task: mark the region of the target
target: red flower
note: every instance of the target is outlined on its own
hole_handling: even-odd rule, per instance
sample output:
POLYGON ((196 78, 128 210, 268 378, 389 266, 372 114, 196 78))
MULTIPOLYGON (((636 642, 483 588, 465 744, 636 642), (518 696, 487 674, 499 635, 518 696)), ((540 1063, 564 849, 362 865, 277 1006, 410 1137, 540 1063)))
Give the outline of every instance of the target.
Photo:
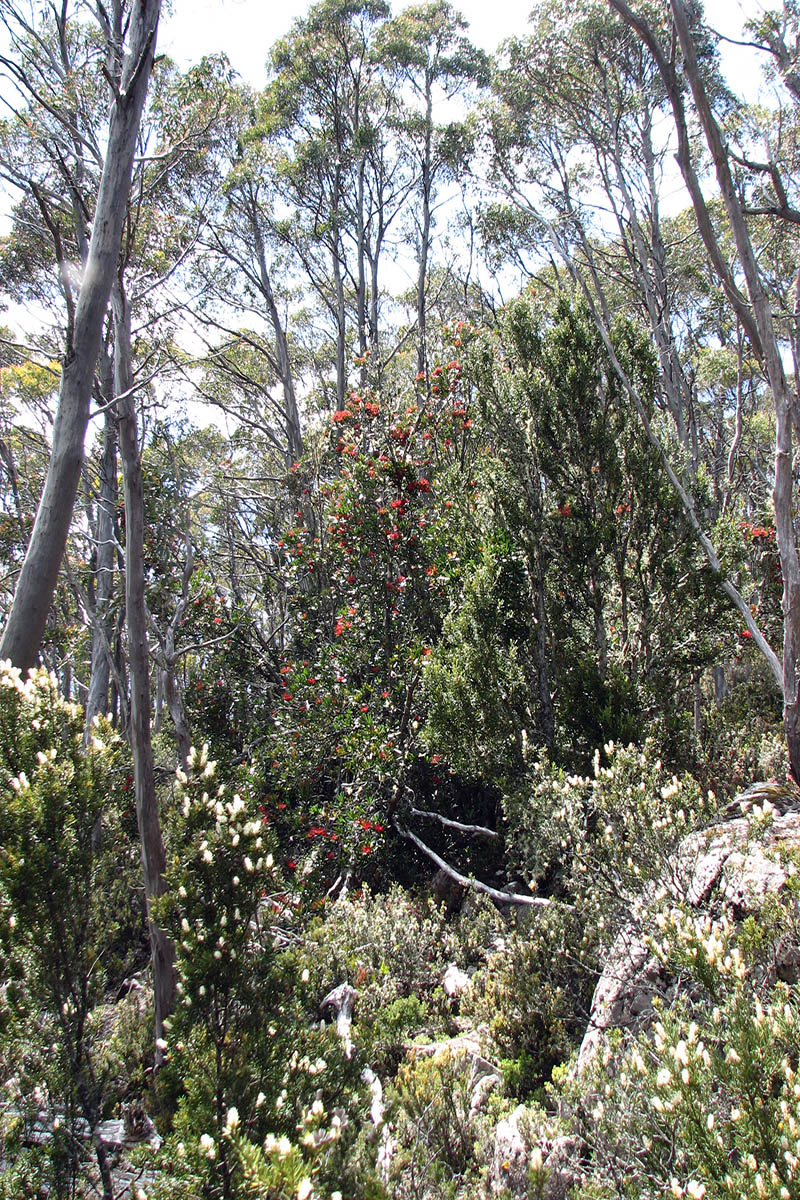
POLYGON ((372 823, 368 820, 362 818, 359 820, 359 824, 362 829, 369 832, 373 827, 372 823))
POLYGON ((336 423, 340 423, 348 420, 353 419, 353 414, 347 410, 337 410, 332 417, 332 421, 336 423))

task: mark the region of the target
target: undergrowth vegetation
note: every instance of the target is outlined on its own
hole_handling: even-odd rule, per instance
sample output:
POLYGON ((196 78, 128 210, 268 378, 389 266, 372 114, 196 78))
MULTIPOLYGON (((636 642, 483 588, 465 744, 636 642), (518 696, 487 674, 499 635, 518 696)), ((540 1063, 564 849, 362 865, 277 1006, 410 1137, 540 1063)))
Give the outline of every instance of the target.
MULTIPOLYGON (((146 963, 125 746, 101 720, 84 739, 82 716, 46 671, 23 678, 5 667, 0 682, 0 712, 8 773, 2 819, 2 996, 4 1197, 34 1196, 42 1186, 64 1196, 91 1176, 115 1178, 115 1159, 95 1132, 110 1115, 144 1104, 164 1141, 128 1152, 149 1200, 258 1196, 265 1200, 308 1200, 312 1197, 464 1197, 496 1191, 510 1167, 496 1161, 495 1130, 512 1115, 528 1141, 528 1195, 546 1184, 544 1150, 566 1135, 576 1147, 574 1195, 611 1199, 623 1178, 627 1195, 790 1198, 795 1193, 800 1131, 794 1046, 799 1010, 792 965, 798 952, 795 867, 784 861, 785 885, 754 918, 738 921, 727 903, 703 916, 678 898, 692 868, 680 851, 690 830, 719 820, 718 803, 689 776, 665 768, 654 744, 598 749, 591 775, 570 774, 527 746, 501 809, 509 875, 541 906, 504 905, 461 887, 445 902, 398 884, 380 887, 355 876, 324 895, 313 863, 285 861, 293 844, 266 813, 259 770, 212 760, 208 746, 193 751, 164 793, 168 891, 154 912, 176 944, 177 999, 160 1048, 165 1061, 155 1075, 148 1033, 149 992, 124 986, 146 963), (611 1031, 579 1075, 571 1065, 587 1025, 594 983, 621 936, 639 936, 665 981, 648 1022, 627 1031, 611 1031), (356 1002, 337 1029, 336 1004, 322 1001, 344 983, 356 1002)), ((776 815, 768 801, 753 815, 750 836, 757 840, 776 815)))

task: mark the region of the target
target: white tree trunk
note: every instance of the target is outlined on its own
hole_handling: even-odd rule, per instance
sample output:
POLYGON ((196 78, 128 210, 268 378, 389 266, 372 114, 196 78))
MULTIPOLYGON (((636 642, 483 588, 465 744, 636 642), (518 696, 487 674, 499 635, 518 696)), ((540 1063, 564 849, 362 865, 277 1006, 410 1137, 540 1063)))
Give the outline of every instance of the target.
POLYGON ((64 358, 50 463, 32 534, 0 646, 0 657, 25 670, 36 662, 66 545, 82 466, 92 384, 100 347, 103 322, 118 261, 137 138, 153 60, 161 0, 137 0, 132 6, 129 46, 120 86, 111 109, 106 157, 100 183, 86 265, 75 312, 74 328, 64 358))

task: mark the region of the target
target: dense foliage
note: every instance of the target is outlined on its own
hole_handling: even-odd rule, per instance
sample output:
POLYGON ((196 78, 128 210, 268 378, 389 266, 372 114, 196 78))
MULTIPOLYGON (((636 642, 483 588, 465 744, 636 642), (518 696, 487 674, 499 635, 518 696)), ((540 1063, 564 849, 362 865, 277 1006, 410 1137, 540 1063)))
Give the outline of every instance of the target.
POLYGON ((119 114, 135 6, 2 6, 7 116, 0 124, 0 173, 14 194, 0 246, 0 284, 20 329, 3 329, 0 374, 0 611, 9 661, 0 665, 0 1200, 102 1196, 104 1200, 446 1200, 515 1195, 644 1200, 657 1196, 791 1200, 799 1191, 797 813, 800 806, 800 564, 797 527, 798 348, 796 159, 798 8, 792 3, 747 24, 748 49, 764 63, 774 99, 756 108, 726 80, 720 43, 697 4, 540 0, 526 26, 490 59, 446 0, 391 11, 383 0, 319 0, 270 51, 263 88, 244 87, 221 55, 184 72, 157 56, 139 132, 110 302, 99 306, 97 361, 83 363, 75 336, 110 175, 108 113, 119 114), (52 551, 53 601, 31 550, 54 514, 42 490, 70 456, 78 483, 66 546, 52 551), (650 982, 628 1019, 607 1030, 592 1007, 597 982, 634 961, 650 982), (732 837, 744 876, 758 860, 758 904, 745 885, 692 878, 707 842, 720 856, 732 837), (85 366, 86 454, 64 452, 65 375, 85 366), (23 598, 48 619, 24 669, 7 637, 23 598))

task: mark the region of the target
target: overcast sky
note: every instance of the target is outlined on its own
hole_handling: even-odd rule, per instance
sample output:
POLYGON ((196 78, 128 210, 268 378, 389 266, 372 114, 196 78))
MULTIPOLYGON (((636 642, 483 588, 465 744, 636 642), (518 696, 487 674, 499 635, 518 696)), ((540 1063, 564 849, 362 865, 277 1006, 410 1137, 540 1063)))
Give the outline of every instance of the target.
MULTIPOLYGON (((310 6, 309 0, 283 0, 282 4, 263 0, 173 0, 174 15, 162 19, 158 48, 172 56, 181 68, 196 63, 206 54, 224 51, 237 71, 253 86, 264 85, 267 52, 274 42, 289 31, 293 20, 305 14, 310 6)), ((492 53, 508 35, 523 32, 533 0, 455 0, 454 5, 468 19, 472 41, 492 53)), ((741 29, 743 14, 756 15, 764 6, 757 0, 707 0, 706 10, 712 24, 728 36, 737 36, 741 29)), ((396 13, 407 6, 401 0, 396 0, 391 6, 396 13)))

